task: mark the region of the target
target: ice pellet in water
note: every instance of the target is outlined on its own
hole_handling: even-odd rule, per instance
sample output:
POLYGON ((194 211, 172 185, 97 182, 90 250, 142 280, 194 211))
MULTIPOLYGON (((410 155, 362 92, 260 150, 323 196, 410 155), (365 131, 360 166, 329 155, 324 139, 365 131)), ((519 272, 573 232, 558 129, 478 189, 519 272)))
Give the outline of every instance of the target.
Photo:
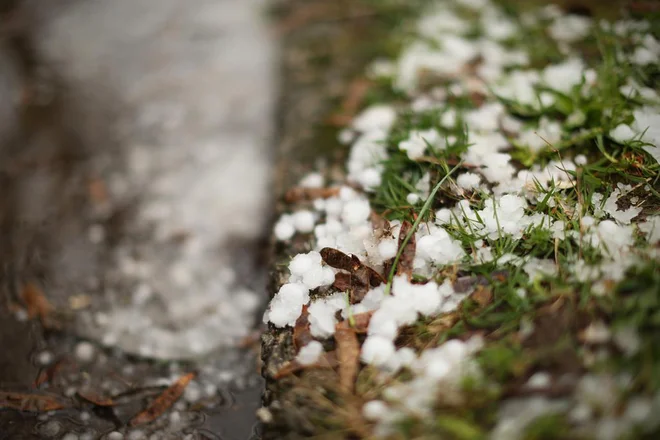
POLYGON ((169 418, 170 424, 175 425, 180 423, 181 421, 181 416, 179 412, 177 411, 172 411, 169 416, 169 418))
POLYGON ((122 440, 124 439, 124 435, 121 432, 115 431, 108 433, 107 437, 107 440, 122 440))
POLYGON ((53 362, 54 357, 52 353, 48 351, 43 351, 38 354, 37 358, 37 362, 41 365, 43 366, 48 365, 53 362))
POLYGON ((79 440, 79 438, 77 434, 73 433, 68 433, 64 435, 60 440, 79 440))
POLYGON ((94 357, 95 353, 95 349, 94 345, 86 341, 84 341, 77 344, 74 351, 76 359, 80 362, 84 363, 88 363, 92 361, 94 357))
POLYGON ((147 438, 146 434, 143 431, 139 430, 135 430, 131 432, 127 435, 127 440, 143 440, 147 438))
POLYGON ((53 420, 40 425, 38 429, 40 434, 45 437, 52 437, 56 436, 60 432, 62 425, 58 422, 53 420))
POLYGON ((198 401, 201 397, 201 391, 198 384, 192 381, 186 388, 184 392, 184 396, 185 400, 191 403, 198 401))

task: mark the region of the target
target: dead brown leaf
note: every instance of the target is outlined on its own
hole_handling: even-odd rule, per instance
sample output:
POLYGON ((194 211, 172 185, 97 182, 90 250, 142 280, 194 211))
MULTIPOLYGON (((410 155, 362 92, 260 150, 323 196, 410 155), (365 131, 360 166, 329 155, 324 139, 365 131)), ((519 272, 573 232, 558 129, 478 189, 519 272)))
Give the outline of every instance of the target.
MULTIPOLYGON (((402 251, 397 268, 397 275, 407 275, 408 279, 412 279, 413 267, 413 262, 416 251, 416 245, 415 236, 413 233, 402 251)), ((405 238, 412 228, 412 224, 408 221, 404 221, 401 227, 398 240, 398 247, 400 250, 403 245, 405 238)))
POLYGON ((343 328, 337 325, 335 333, 335 339, 337 346, 337 355, 339 366, 339 380, 341 389, 347 392, 353 392, 354 387, 359 367, 359 363, 360 345, 354 330, 343 328))
POLYGON ((33 383, 33 388, 39 388, 43 384, 52 382, 54 378, 64 365, 68 364, 69 361, 65 359, 61 359, 46 368, 42 369, 37 377, 33 383))
POLYGON ((34 283, 28 282, 23 287, 21 294, 21 298, 25 305, 28 316, 31 319, 38 317, 45 328, 51 328, 56 326, 50 318, 53 308, 45 296, 42 290, 34 283))
POLYGON ((348 291, 351 287, 351 273, 340 273, 342 272, 335 274, 335 280, 333 283, 333 287, 340 291, 348 291))
POLYGON ((301 314, 296 321, 293 331, 293 340, 294 346, 297 352, 306 345, 314 339, 310 331, 310 324, 308 318, 309 317, 308 310, 308 306, 303 306, 301 314))
POLYGON ((344 253, 336 249, 326 247, 321 250, 320 253, 324 262, 330 266, 337 269, 341 269, 352 273, 353 263, 351 257, 344 253))
MULTIPOLYGON (((344 270, 350 273, 350 281, 347 289, 341 289, 349 291, 350 295, 350 303, 360 302, 371 287, 375 287, 385 282, 382 276, 377 272, 368 266, 363 264, 356 255, 350 256, 336 249, 326 247, 320 251, 323 261, 331 267, 344 270)), ((342 287, 345 287, 346 277, 343 275, 341 283, 343 283, 342 287)))
POLYGON ((297 203, 303 201, 309 201, 321 198, 329 198, 339 195, 340 187, 322 188, 316 188, 294 187, 288 190, 285 195, 285 201, 288 203, 297 203))
POLYGON ((0 408, 32 412, 47 412, 62 409, 66 407, 59 397, 51 395, 33 394, 29 394, 13 392, 6 392, 0 391, 0 408))
POLYGON ((349 319, 342 321, 337 324, 337 328, 347 329, 351 329, 357 333, 363 334, 367 332, 369 323, 374 311, 371 311, 353 315, 351 320, 349 319))
POLYGON ((86 392, 78 391, 76 395, 83 400, 93 404, 97 406, 104 407, 111 407, 116 405, 113 399, 108 397, 104 397, 90 392, 86 392))
POLYGON ((284 377, 289 376, 299 371, 310 368, 325 368, 329 369, 334 368, 338 365, 338 360, 336 351, 330 351, 332 352, 327 352, 321 355, 319 359, 316 363, 309 365, 302 365, 295 359, 287 363, 274 375, 274 379, 280 379, 284 377))
POLYGON ((109 197, 107 187, 105 183, 102 179, 98 178, 92 178, 89 182, 88 187, 89 195, 92 202, 98 205, 103 204, 109 200, 109 197))
POLYGON ((330 125, 341 127, 345 126, 351 123, 351 122, 360 108, 369 89, 372 85, 371 82, 363 78, 357 78, 349 86, 348 91, 341 105, 341 112, 331 115, 327 121, 330 125))
POLYGON ((482 285, 478 285, 475 290, 470 297, 473 300, 478 304, 481 309, 492 303, 493 299, 493 293, 491 288, 482 285))
POLYGON ((392 230, 390 222, 384 217, 375 212, 371 211, 370 220, 374 231, 374 235, 375 239, 388 238, 392 237, 392 230))
POLYGON ((129 425, 132 426, 137 426, 149 423, 159 417, 173 405, 180 397, 189 383, 191 382, 196 375, 195 373, 189 373, 182 376, 172 385, 152 401, 150 405, 143 411, 139 413, 130 420, 129 425))

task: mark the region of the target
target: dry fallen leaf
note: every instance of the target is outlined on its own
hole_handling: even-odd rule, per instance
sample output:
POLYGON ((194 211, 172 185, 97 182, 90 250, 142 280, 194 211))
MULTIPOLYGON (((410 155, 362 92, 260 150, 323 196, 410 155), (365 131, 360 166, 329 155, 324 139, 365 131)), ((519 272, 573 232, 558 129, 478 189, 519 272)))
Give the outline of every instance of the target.
POLYGON ((368 329, 369 323, 374 311, 367 312, 361 313, 354 315, 349 319, 342 321, 337 324, 337 328, 347 329, 351 329, 357 333, 366 333, 368 329))
POLYGON ((322 354, 316 363, 309 365, 303 365, 298 362, 295 359, 285 364, 274 376, 276 380, 293 374, 304 369, 315 368, 335 368, 338 364, 337 352, 331 351, 322 354))
MULTIPOLYGON (((411 279, 413 271, 413 263, 416 251, 416 245, 415 236, 413 233, 402 251, 397 268, 397 275, 401 275, 403 274, 407 275, 408 279, 411 279)), ((401 227, 398 240, 398 247, 400 250, 406 237, 412 228, 412 224, 408 221, 404 221, 401 227)))
POLYGON ((52 306, 46 298, 43 292, 36 284, 29 282, 24 285, 21 292, 21 296, 26 308, 28 316, 31 319, 38 317, 45 328, 49 328, 54 327, 54 323, 50 319, 50 315, 53 310, 52 306))
POLYGON ((129 425, 132 426, 136 426, 146 424, 158 418, 174 404, 180 397, 189 383, 191 382, 196 375, 195 373, 188 373, 188 374, 181 376, 174 384, 169 387, 158 396, 151 403, 145 410, 139 413, 130 420, 129 425))
POLYGON ((61 359, 46 368, 41 370, 38 376, 33 383, 33 388, 39 388, 43 384, 52 382, 54 378, 64 365, 68 364, 70 362, 65 359, 61 359))
POLYGON ((360 108, 363 101, 372 83, 366 79, 358 78, 353 81, 349 86, 349 88, 341 107, 342 107, 341 112, 334 114, 329 117, 327 122, 331 125, 340 127, 349 125, 360 108))
POLYGON ((353 391, 359 367, 359 363, 360 345, 354 330, 343 328, 337 325, 335 333, 335 339, 337 346, 337 356, 339 367, 339 376, 340 386, 344 391, 349 392, 353 391))
POLYGON ((88 187, 89 195, 92 202, 98 205, 100 205, 108 201, 109 197, 107 187, 104 181, 98 178, 92 178, 89 182, 88 187))
POLYGON ((286 203, 295 203, 303 201, 308 201, 323 198, 323 199, 333 197, 339 195, 340 187, 322 188, 316 188, 294 187, 286 191, 285 198, 286 203))
POLYGON ((340 273, 335 273, 335 280, 332 286, 336 289, 343 292, 348 291, 351 287, 351 280, 352 276, 348 273, 340 273))
POLYGON ((0 391, 0 408, 11 409, 22 411, 35 412, 44 412, 62 409, 66 406, 61 402, 57 396, 37 394, 28 394, 12 392, 4 392, 0 391))
POLYGON ((304 305, 301 314, 296 321, 293 331, 293 342, 297 353, 301 347, 305 346, 314 339, 311 333, 310 328, 310 324, 308 318, 308 306, 304 305))
POLYGON ((492 303, 493 299, 493 294, 492 290, 488 287, 482 285, 478 285, 475 290, 470 297, 473 300, 482 308, 492 303))
POLYGON ((103 397, 89 392, 78 391, 77 396, 84 400, 97 406, 106 407, 110 407, 116 404, 112 398, 103 397))
POLYGON ((345 275, 338 277, 336 276, 335 280, 338 284, 338 288, 343 287, 339 290, 348 291, 350 295, 350 300, 351 304, 361 301, 371 287, 375 287, 385 282, 382 276, 373 269, 361 262, 357 256, 353 255, 350 256, 336 249, 326 247, 320 251, 323 261, 330 266, 334 268, 344 270, 350 273, 350 278, 348 283, 345 275))

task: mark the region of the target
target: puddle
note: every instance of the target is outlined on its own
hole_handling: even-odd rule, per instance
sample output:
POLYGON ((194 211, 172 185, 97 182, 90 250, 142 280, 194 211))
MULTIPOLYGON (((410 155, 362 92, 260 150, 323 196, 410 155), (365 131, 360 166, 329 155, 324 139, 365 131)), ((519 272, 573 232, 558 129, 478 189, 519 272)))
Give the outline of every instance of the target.
POLYGON ((0 106, 3 124, 0 128, 0 288, 0 340, 6 354, 0 362, 0 391, 57 395, 68 409, 51 413, 0 411, 1 438, 163 438, 203 438, 244 439, 259 434, 255 411, 260 405, 262 385, 253 344, 248 343, 266 299, 263 239, 270 217, 271 124, 274 93, 274 43, 263 22, 261 1, 221 0, 137 0, 112 2, 57 0, 44 9, 29 1, 3 17, 0 25, 10 30, 0 46, 0 91, 15 97, 0 106), (175 380, 191 371, 197 373, 177 402, 156 421, 136 428, 126 428, 132 417, 175 380), (52 305, 62 330, 47 332, 20 307, 25 283, 34 283, 52 305), (85 401, 79 394, 91 392, 122 401, 107 408, 85 401))

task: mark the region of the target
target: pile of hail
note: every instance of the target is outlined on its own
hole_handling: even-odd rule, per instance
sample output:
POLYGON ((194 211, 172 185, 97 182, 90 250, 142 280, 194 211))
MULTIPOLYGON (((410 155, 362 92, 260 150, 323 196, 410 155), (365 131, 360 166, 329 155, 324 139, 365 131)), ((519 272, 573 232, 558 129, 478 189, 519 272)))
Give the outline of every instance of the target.
MULTIPOLYGON (((647 22, 628 19, 612 22, 565 13, 554 5, 512 13, 487 0, 446 1, 423 13, 416 25, 417 38, 407 44, 397 59, 376 61, 367 72, 382 98, 359 114, 339 136, 339 143, 351 145, 344 182, 326 182, 323 171, 305 176, 299 189, 317 197, 281 216, 274 229, 275 238, 283 243, 300 236, 308 240, 310 252, 295 255, 289 264, 290 279, 277 291, 263 319, 277 328, 294 327, 304 309, 313 341, 300 348, 296 361, 311 366, 324 354, 323 341, 334 336, 337 326, 359 315, 370 317, 360 340, 360 368, 374 368, 388 384, 376 399, 366 399, 361 412, 378 437, 396 434, 403 423, 421 436, 429 426, 449 430, 461 425, 468 433, 488 432, 496 439, 520 439, 534 422, 550 415, 558 419, 556 427, 613 439, 637 429, 656 430, 651 414, 660 403, 659 385, 635 382, 636 370, 622 370, 616 359, 634 361, 645 346, 641 328, 650 324, 658 332, 658 317, 632 319, 633 308, 615 310, 629 300, 622 286, 636 278, 659 282, 655 272, 660 254, 660 195, 657 190, 660 149, 660 99, 654 88, 660 47, 647 22), (348 271, 324 261, 324 248, 353 256, 383 278, 359 297, 352 296, 337 278, 348 271), (549 312, 576 352, 577 367, 565 370, 550 362, 536 362, 540 343, 552 351, 559 342, 541 322, 549 312), (482 420, 465 409, 466 419, 442 418, 442 408, 486 408, 474 403, 474 390, 482 390, 481 401, 498 402, 495 416, 482 420), (406 270, 396 270, 405 257, 404 238, 415 246, 406 270), (518 383, 524 392, 507 392, 507 380, 518 383), (571 325, 560 323, 571 308, 571 325), (526 359, 525 348, 533 349, 535 360, 526 359), (559 398, 547 390, 566 389, 559 398)), ((652 293, 648 307, 660 313, 658 295, 652 293)))

